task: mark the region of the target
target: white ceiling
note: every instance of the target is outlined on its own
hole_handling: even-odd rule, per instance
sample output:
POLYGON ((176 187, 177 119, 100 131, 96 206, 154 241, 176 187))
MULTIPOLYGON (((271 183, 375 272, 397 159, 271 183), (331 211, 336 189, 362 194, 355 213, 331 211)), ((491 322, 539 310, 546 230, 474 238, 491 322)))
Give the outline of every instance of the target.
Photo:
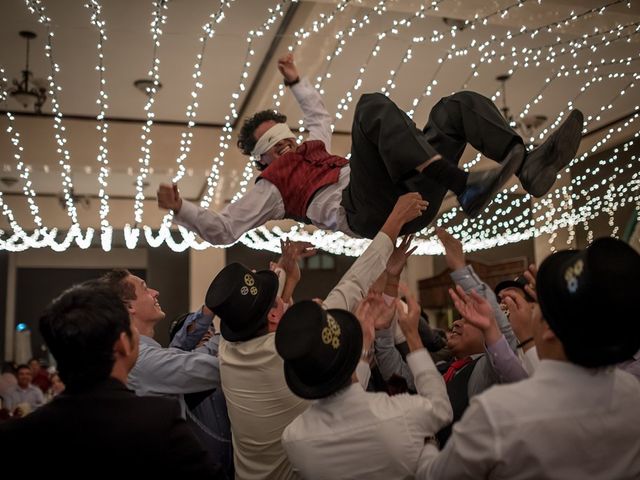
MULTIPOLYGON (((419 98, 433 78, 438 81, 431 96, 423 98, 413 117, 419 126, 425 123, 430 107, 442 96, 466 87, 491 96, 499 89, 495 77, 510 69, 512 58, 499 61, 501 53, 576 39, 595 32, 640 22, 640 1, 622 2, 607 7, 602 14, 592 14, 531 38, 528 34, 506 41, 503 48, 494 40, 489 48, 498 53, 491 64, 480 64, 478 75, 467 82, 473 65, 481 56, 475 47, 439 66, 438 61, 454 44, 458 48, 506 36, 509 31, 516 32, 522 27, 531 29, 611 3, 615 0, 527 0, 502 18, 497 14, 475 29, 466 28, 452 39, 443 17, 474 20, 512 5, 516 0, 441 0, 407 28, 401 26, 380 42, 380 53, 367 61, 379 34, 431 1, 388 0, 383 15, 374 15, 375 0, 353 1, 323 29, 309 36, 295 52, 299 70, 313 80, 327 69, 326 57, 336 46, 336 35, 368 15, 369 23, 346 39, 342 54, 334 59, 329 70, 332 76, 323 83, 325 103, 334 116, 341 98, 351 91, 362 67, 366 67, 359 90, 352 93, 355 100, 360 92, 378 91, 386 84, 390 70, 398 70, 391 98, 408 111, 414 98, 419 98), (433 43, 428 40, 413 47, 412 61, 397 67, 413 37, 431 37, 436 31, 444 34, 443 40, 433 43)), ((113 0, 101 2, 109 40, 105 42, 106 90, 110 97, 108 117, 143 120, 145 97, 132 85, 136 79, 146 77, 152 61, 153 45, 149 29, 152 7, 151 0, 113 0)), ((282 4, 291 9, 289 1, 237 0, 231 4, 205 52, 197 121, 207 124, 223 124, 245 60, 248 31, 259 28, 268 16, 267 9, 282 4)), ((61 70, 56 77, 61 89, 59 100, 63 114, 90 117, 97 115, 97 33, 82 0, 44 0, 55 33, 53 55, 61 70)), ((192 75, 202 28, 219 6, 217 1, 171 0, 168 7, 159 49, 161 89, 153 109, 157 120, 183 123, 193 84, 192 75)), ((275 35, 283 20, 281 16, 257 42, 246 82, 254 94, 248 102, 245 93, 238 99, 244 116, 271 106, 281 80, 274 62, 294 40, 294 34, 300 27, 310 31, 311 25, 337 9, 337 1, 300 2, 278 40, 275 35), (273 43, 274 54, 259 77, 258 70, 273 43)), ((629 26, 630 41, 618 41, 596 49, 582 48, 572 57, 561 52, 554 63, 542 61, 539 66, 518 67, 507 86, 507 100, 512 112, 517 115, 564 63, 570 70, 591 62, 640 56, 638 34, 629 26)), ((17 77, 24 64, 24 42, 18 35, 19 30, 32 30, 39 35, 32 45, 31 68, 36 77, 46 77, 51 70, 43 51, 47 32, 20 0, 0 1, 0 64, 10 79, 17 77)), ((33 169, 33 185, 36 192, 53 194, 62 191, 51 117, 16 116, 16 128, 20 131, 25 160, 33 169)), ((627 76, 597 83, 574 101, 588 115, 601 115, 586 127, 589 131, 629 114, 640 102, 640 89, 628 88, 623 98, 616 98, 622 88, 631 81, 629 75, 640 71, 640 60, 626 65, 600 67, 599 74, 625 72, 627 76)), ((112 196, 133 197, 139 155, 141 124, 112 122, 109 134, 110 161, 113 169, 108 191, 112 196)), ((66 124, 76 194, 97 194, 96 157, 99 140, 93 121, 67 119, 66 124)), ((198 199, 218 148, 219 129, 211 126, 194 128, 192 151, 185 163, 189 170, 180 187, 186 197, 198 199)), ((182 125, 155 125, 152 130, 152 170, 145 193, 152 198, 158 183, 169 178, 175 169, 182 125)), ((546 115, 550 124, 594 73, 566 77, 551 83, 530 113, 546 115)), ((236 192, 247 159, 238 154, 233 145, 226 156, 214 202, 218 208, 236 192)), ((8 120, 0 119, 0 176, 15 176, 16 170, 9 134, 4 133, 8 120)), ((23 197, 6 197, 23 224, 29 225, 28 209, 23 197)), ((281 108, 295 126, 301 116, 291 96, 285 95, 281 108)), ((123 224, 132 217, 132 202, 123 200, 114 216, 114 225, 123 224)), ((146 205, 145 222, 156 226, 161 216, 151 199, 146 205)), ((89 225, 99 225, 97 201, 80 218, 89 225)), ((336 134, 334 153, 347 154, 349 147, 348 135, 336 134)), ((336 119, 336 131, 349 133, 354 103, 343 119, 336 119)), ((43 220, 54 225, 68 221, 58 212, 43 220)), ((0 183, 3 193, 20 192, 22 184, 8 185, 0 183)), ((11 99, 1 108, 20 113, 22 109, 11 99)), ((583 141, 583 150, 598 140, 595 136, 583 141)), ((624 132, 619 137, 629 138, 634 132, 624 132)), ((43 111, 51 112, 49 101, 43 111)))

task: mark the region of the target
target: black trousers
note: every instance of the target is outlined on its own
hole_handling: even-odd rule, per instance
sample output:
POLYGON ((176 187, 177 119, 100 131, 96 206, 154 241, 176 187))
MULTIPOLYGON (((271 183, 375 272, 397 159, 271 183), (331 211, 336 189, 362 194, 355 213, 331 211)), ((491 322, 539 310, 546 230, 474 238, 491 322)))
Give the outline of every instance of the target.
POLYGON ((408 192, 419 192, 429 203, 428 208, 420 217, 405 225, 402 234, 414 233, 428 226, 436 216, 447 191, 446 187, 416 171, 417 167, 439 153, 444 160, 457 165, 468 143, 490 159, 501 162, 515 142, 523 142, 521 138, 509 125, 490 99, 472 91, 463 91, 441 99, 431 110, 428 121, 423 130, 418 129, 413 121, 386 96, 379 93, 362 95, 356 107, 352 129, 351 169, 349 186, 343 191, 342 205, 345 209, 349 225, 353 232, 367 238, 374 238, 391 212, 399 196, 408 192))

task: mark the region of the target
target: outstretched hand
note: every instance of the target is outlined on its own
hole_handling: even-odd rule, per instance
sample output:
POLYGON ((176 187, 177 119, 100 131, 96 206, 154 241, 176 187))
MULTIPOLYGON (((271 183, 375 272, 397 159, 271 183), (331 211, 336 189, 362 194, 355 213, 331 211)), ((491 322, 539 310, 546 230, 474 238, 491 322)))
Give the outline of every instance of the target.
POLYGON ((443 245, 445 250, 445 260, 449 268, 453 271, 463 268, 466 264, 465 256, 463 250, 462 243, 447 231, 442 228, 436 228, 436 235, 443 245))
POLYGON ((534 299, 537 304, 538 300, 536 289, 536 280, 538 268, 532 263, 524 273, 524 277, 525 277, 528 283, 525 287, 525 291, 534 299))
POLYGON ((460 285, 456 285, 456 290, 449 289, 449 293, 457 310, 467 322, 482 331, 487 344, 492 344, 496 342, 500 334, 497 325, 493 309, 486 299, 473 290, 468 295, 460 285))
POLYGON ((297 68, 294 62, 294 57, 292 53, 289 53, 278 59, 277 65, 280 72, 283 76, 286 82, 290 83, 295 81, 299 76, 297 68))
POLYGON ((509 320, 515 334, 519 342, 526 340, 533 337, 533 327, 532 325, 533 311, 532 305, 527 302, 522 296, 514 292, 509 291, 501 292, 502 300, 506 306, 509 312, 509 320))
POLYGON ((392 212, 392 215, 396 215, 402 222, 404 224, 422 215, 423 212, 427 210, 428 202, 422 198, 420 194, 416 192, 410 192, 399 197, 392 212))
POLYGON ((305 258, 315 255, 317 251, 310 242, 294 241, 287 239, 280 239, 282 255, 278 263, 287 275, 287 279, 300 281, 301 273, 298 264, 298 259, 305 258))
POLYGON ((388 274, 394 277, 399 277, 403 270, 409 257, 417 248, 417 246, 410 248, 413 239, 413 235, 406 235, 397 246, 395 246, 393 251, 387 262, 386 271, 388 274))
POLYGON ((157 202, 159 207, 164 209, 173 210, 174 213, 178 213, 182 205, 182 200, 179 193, 178 188, 176 184, 171 184, 171 185, 162 183, 159 187, 157 193, 157 202))
POLYGON ((405 283, 400 283, 399 288, 401 295, 405 297, 408 308, 407 312, 404 310, 402 301, 398 298, 396 301, 396 307, 398 323, 407 341, 407 343, 411 351, 418 349, 423 348, 422 341, 418 329, 420 314, 421 312, 420 307, 415 297, 405 283))

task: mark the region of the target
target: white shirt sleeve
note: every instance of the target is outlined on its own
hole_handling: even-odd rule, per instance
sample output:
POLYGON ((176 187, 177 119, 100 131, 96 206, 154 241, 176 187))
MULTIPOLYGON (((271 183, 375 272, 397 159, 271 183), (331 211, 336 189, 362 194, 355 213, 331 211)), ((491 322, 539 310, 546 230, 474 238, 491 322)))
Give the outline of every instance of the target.
POLYGON ((229 205, 220 212, 211 211, 184 200, 181 209, 173 218, 176 223, 196 232, 205 240, 214 245, 228 245, 234 243, 246 232, 261 225, 270 220, 278 220, 284 218, 285 212, 283 200, 277 187, 265 179, 259 181, 238 201, 229 205))
POLYGON ((358 258, 336 286, 328 295, 324 302, 325 308, 338 308, 354 312, 358 303, 366 294, 372 284, 386 268, 386 264, 394 248, 393 242, 385 233, 379 232, 362 255, 358 258))
POLYGON ((414 378, 415 386, 419 396, 408 395, 416 401, 420 399, 430 401, 430 412, 425 412, 424 407, 414 410, 413 424, 422 428, 423 431, 434 434, 452 421, 453 413, 443 378, 436 368, 431 357, 424 348, 409 353, 406 358, 414 378))
POLYGON ((443 450, 439 453, 433 444, 426 444, 421 454, 416 475, 417 479, 484 479, 496 464, 501 460, 500 445, 494 432, 489 413, 484 406, 477 398, 473 398, 462 419, 454 425, 452 434, 443 450))
POLYGON ((308 140, 320 140, 324 142, 327 151, 331 152, 331 136, 332 132, 331 127, 332 118, 327 111, 320 93, 314 88, 306 78, 301 78, 299 83, 292 86, 291 90, 304 115, 304 123, 309 132, 308 140))

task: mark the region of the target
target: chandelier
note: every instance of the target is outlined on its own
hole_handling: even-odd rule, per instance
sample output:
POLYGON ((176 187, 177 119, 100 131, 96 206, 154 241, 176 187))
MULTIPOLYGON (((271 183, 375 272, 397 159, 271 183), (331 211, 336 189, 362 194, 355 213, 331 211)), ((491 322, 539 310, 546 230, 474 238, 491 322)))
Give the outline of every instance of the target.
POLYGON ((9 93, 17 102, 27 109, 33 108, 36 113, 42 113, 42 107, 47 99, 46 90, 43 86, 37 85, 32 78, 33 74, 29 69, 29 63, 30 41, 38 36, 34 32, 28 31, 20 31, 19 35, 26 40, 26 65, 24 70, 22 70, 22 77, 19 81, 15 79, 12 81, 14 86, 9 93))

